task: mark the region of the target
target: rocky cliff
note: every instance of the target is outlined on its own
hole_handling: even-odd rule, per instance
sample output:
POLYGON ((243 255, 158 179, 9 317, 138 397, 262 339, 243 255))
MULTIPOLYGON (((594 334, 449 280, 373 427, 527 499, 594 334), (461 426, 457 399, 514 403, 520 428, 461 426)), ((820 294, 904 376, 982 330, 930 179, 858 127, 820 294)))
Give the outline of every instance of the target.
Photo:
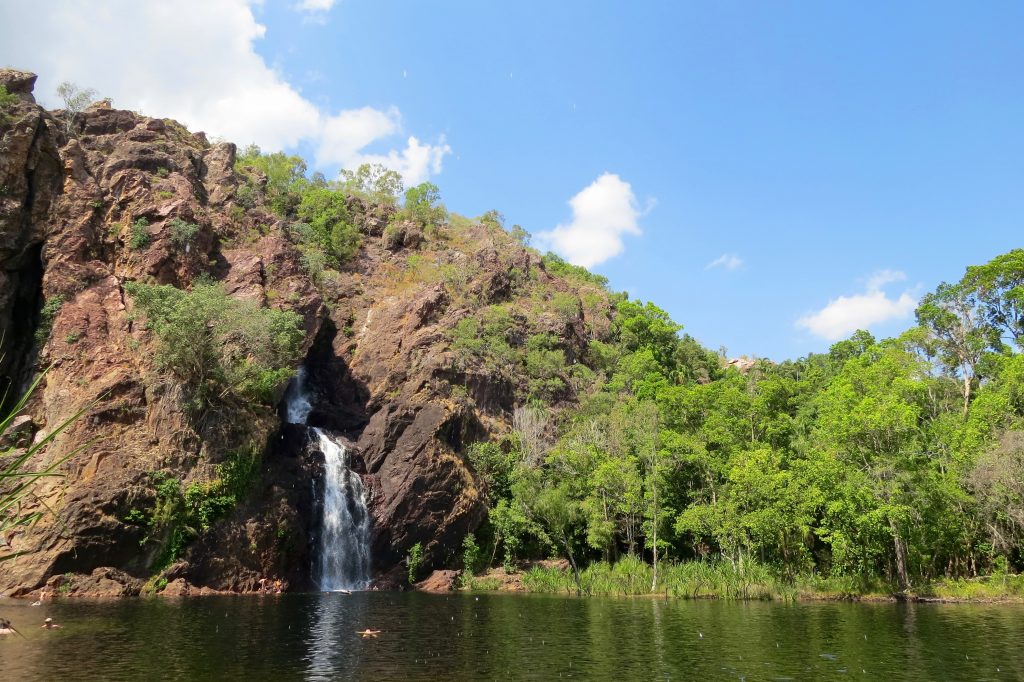
POLYGON ((43 110, 32 98, 33 74, 0 70, 0 83, 17 98, 0 108, 0 327, 5 331, 1 372, 16 390, 50 367, 29 405, 21 439, 40 438, 79 410, 85 411, 31 463, 37 468, 66 457, 61 478, 45 479, 21 511, 49 510, 36 525, 10 530, 0 541, 20 556, 0 564, 0 591, 21 595, 48 585, 71 594, 135 594, 141 589, 253 591, 261 576, 282 580, 288 589, 308 589, 316 525, 315 494, 323 460, 301 428, 282 423, 279 386, 276 406, 239 403, 208 406, 198 418, 176 376, 154 362, 157 340, 124 286, 130 282, 167 284, 186 290, 199 280, 219 282, 232 297, 299 314, 304 336, 299 360, 306 368, 313 406, 309 422, 348 440, 371 501, 374 570, 384 584, 399 584, 403 558, 414 543, 423 545, 428 566, 445 566, 484 514, 479 485, 464 455, 469 443, 508 433, 514 409, 540 392, 554 405, 572 403, 590 341, 609 334, 609 297, 599 283, 553 274, 536 252, 522 246, 497 225, 455 218, 429 231, 393 220, 394 208, 350 195, 347 206, 362 237, 356 256, 325 273, 312 272, 289 228, 288 212, 273 212, 259 191, 259 174, 239 174, 234 144, 212 144, 177 123, 97 104, 76 116, 43 110), (227 508, 186 529, 155 519, 167 510, 166 483, 186 492, 180 504, 193 504, 189 491, 208 491, 242 452, 254 466, 227 508), (474 346, 494 319, 507 362, 474 346), (527 347, 560 359, 562 365, 527 360, 527 347), (185 248, 173 232, 175 223, 195 226, 185 248))

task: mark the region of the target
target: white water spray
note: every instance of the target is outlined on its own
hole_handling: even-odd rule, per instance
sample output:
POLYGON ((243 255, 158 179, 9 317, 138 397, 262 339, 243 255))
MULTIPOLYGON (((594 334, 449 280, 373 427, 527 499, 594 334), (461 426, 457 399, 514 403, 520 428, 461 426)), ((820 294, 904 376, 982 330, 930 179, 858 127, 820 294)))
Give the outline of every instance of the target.
MULTIPOLYGON (((370 518, 365 499, 365 493, 360 476, 349 468, 349 458, 346 448, 321 429, 307 426, 324 456, 324 478, 321 522, 319 581, 321 590, 361 590, 368 586, 370 578, 370 518)), ((300 369, 286 396, 286 418, 289 423, 305 425, 312 408, 305 386, 305 367, 300 369)))
POLYGON ((325 458, 325 478, 321 537, 320 568, 321 590, 363 589, 368 586, 370 565, 369 548, 369 516, 365 501, 365 495, 360 476, 350 469, 347 450, 318 428, 313 428, 325 458))

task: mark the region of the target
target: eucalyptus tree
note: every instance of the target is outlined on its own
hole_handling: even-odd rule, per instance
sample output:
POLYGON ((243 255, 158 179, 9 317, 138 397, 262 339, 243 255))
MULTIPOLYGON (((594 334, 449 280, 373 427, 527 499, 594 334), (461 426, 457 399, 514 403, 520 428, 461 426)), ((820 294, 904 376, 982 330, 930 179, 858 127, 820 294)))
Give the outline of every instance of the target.
POLYGON ((834 559, 864 571, 878 556, 878 539, 888 536, 897 579, 903 589, 910 585, 905 531, 918 515, 915 494, 924 460, 922 428, 926 387, 922 380, 929 370, 902 340, 889 340, 874 346, 845 364, 839 374, 818 399, 818 418, 814 434, 815 458, 823 470, 828 470, 832 461, 840 466, 834 472, 836 477, 827 483, 833 488, 821 524, 822 535, 832 546, 834 559))
POLYGON ((963 398, 962 411, 965 416, 968 412, 973 390, 977 379, 979 366, 986 351, 992 346, 994 338, 991 327, 986 324, 985 317, 977 291, 961 283, 954 284, 941 283, 934 292, 924 295, 916 311, 917 321, 932 335, 928 350, 932 350, 949 373, 960 378, 963 398))
POLYGON ((65 132, 70 136, 74 131, 74 125, 77 118, 95 99, 97 95, 95 90, 88 88, 82 88, 72 82, 64 81, 57 86, 56 93, 64 103, 64 114, 65 132))
POLYGON ((1024 249, 1015 249, 1007 253, 997 256, 984 265, 970 266, 961 282, 962 286, 974 292, 987 323, 997 330, 1000 336, 1005 333, 1012 342, 1020 349, 1024 340, 1024 249))

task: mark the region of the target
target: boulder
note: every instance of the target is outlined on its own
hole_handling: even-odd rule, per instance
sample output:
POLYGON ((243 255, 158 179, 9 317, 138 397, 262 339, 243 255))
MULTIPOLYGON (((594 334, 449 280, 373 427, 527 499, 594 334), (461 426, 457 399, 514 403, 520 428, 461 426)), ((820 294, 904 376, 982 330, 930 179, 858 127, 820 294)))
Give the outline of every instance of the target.
POLYGON ((445 593, 454 591, 458 586, 458 582, 463 571, 457 570, 435 570, 425 579, 415 584, 414 586, 416 590, 433 593, 445 593))

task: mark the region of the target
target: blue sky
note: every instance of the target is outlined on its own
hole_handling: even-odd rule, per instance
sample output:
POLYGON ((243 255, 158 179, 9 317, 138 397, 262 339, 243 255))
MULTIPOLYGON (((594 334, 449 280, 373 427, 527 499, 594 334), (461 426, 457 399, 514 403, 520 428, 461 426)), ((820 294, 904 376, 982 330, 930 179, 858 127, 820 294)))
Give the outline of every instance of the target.
POLYGON ((1022 3, 868 3, 374 2, 355 0, 250 3, 245 0, 210 0, 169 13, 157 4, 111 2, 109 12, 82 9, 71 0, 55 0, 61 7, 42 20, 29 8, 0 8, 0 62, 38 71, 43 101, 57 81, 69 79, 114 97, 115 105, 182 118, 191 126, 238 141, 297 150, 328 173, 363 160, 389 160, 413 180, 431 179, 451 210, 472 216, 494 207, 537 236, 536 241, 609 277, 613 287, 664 307, 689 332, 711 348, 780 359, 822 350, 858 322, 883 336, 910 326, 914 300, 943 280, 958 279, 964 267, 1018 246, 1024 205, 1024 52, 1022 3), (76 35, 70 47, 49 51, 61 35, 76 35))

